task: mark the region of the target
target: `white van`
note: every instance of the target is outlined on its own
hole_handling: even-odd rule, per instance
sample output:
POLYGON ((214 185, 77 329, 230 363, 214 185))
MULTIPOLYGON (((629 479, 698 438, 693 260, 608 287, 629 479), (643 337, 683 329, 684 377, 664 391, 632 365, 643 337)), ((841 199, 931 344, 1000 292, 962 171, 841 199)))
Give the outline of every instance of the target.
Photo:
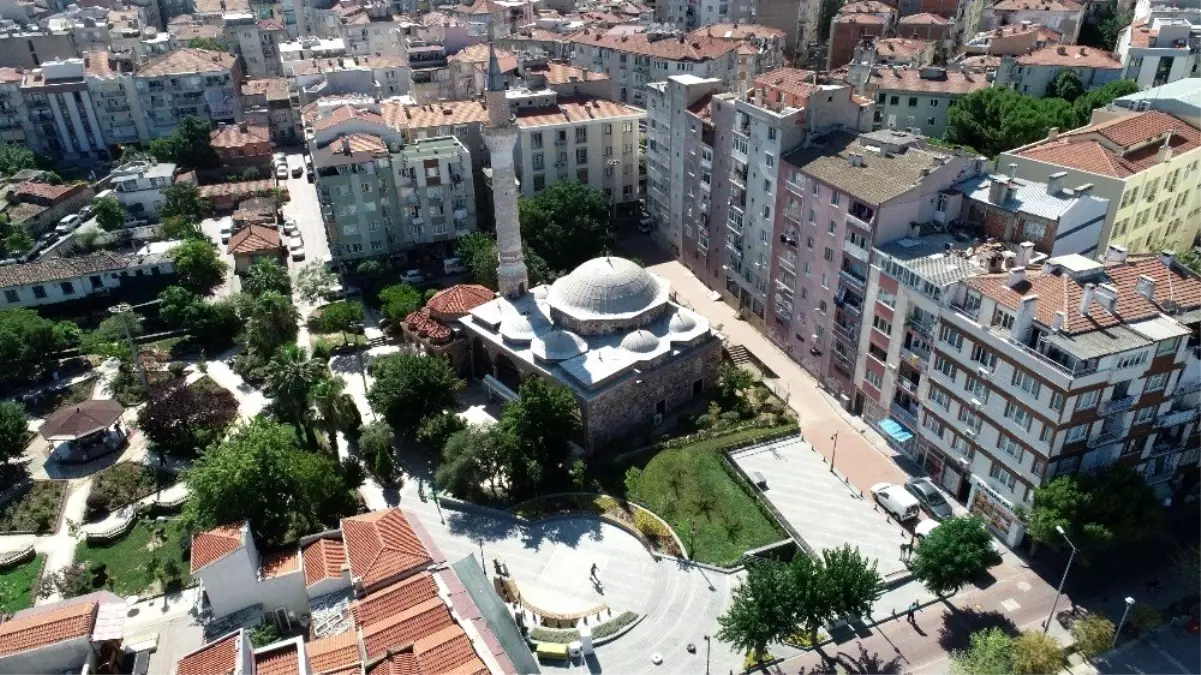
POLYGON ((901 523, 918 517, 920 510, 920 505, 917 499, 906 491, 903 487, 886 483, 879 483, 872 486, 870 490, 877 502, 889 513, 901 523))
POLYGON ((74 230, 76 226, 80 223, 82 219, 79 214, 71 214, 61 219, 59 224, 54 231, 61 235, 64 235, 74 230))
POLYGON ((455 257, 443 259, 443 264, 444 274, 448 275, 465 273, 467 270, 459 258, 455 257))

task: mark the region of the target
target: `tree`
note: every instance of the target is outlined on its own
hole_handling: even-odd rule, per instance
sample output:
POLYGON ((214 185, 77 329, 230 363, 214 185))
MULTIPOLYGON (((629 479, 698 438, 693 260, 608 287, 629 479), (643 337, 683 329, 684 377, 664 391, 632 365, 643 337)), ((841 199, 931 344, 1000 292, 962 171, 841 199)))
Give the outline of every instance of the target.
POLYGON ((944 596, 955 592, 985 570, 996 561, 997 555, 992 546, 993 537, 986 528, 982 519, 977 516, 947 518, 920 542, 915 550, 911 565, 914 576, 921 581, 934 593, 944 596))
POLYGON ((718 388, 721 399, 728 404, 735 401, 740 393, 748 389, 754 385, 756 379, 752 373, 730 362, 724 362, 719 369, 718 388))
POLYGON ((242 280, 242 291, 256 297, 267 291, 274 291, 284 295, 290 295, 292 291, 290 278, 285 268, 275 260, 266 257, 258 259, 252 264, 242 280))
POLYGON ((266 382, 265 393, 273 397, 276 407, 283 415, 285 420, 293 424, 299 433, 305 434, 309 441, 310 446, 315 445, 315 438, 309 422, 310 394, 314 385, 325 377, 327 372, 324 364, 311 358, 304 348, 293 345, 284 345, 276 353, 266 368, 266 382))
MULTIPOLYGON (((4 464, 23 455, 29 438, 29 431, 25 408, 23 404, 14 400, 2 400, 0 404, 0 465, 4 464)), ((3 473, 2 466, 0 466, 0 473, 3 473)))
POLYGON ((961 675, 1013 675, 1013 639, 999 628, 989 628, 970 635, 970 648, 952 653, 952 671, 961 675))
POLYGON ((94 331, 84 334, 81 340, 81 349, 84 353, 96 355, 105 358, 116 358, 121 360, 123 369, 132 366, 134 356, 129 349, 129 338, 135 339, 144 333, 141 317, 133 312, 124 312, 106 317, 94 331))
POLYGON ((503 435, 497 425, 473 425, 449 435, 442 449, 442 461, 438 466, 435 478, 438 486, 456 496, 466 498, 480 493, 486 483, 493 497, 508 486, 506 464, 508 452, 503 435))
POLYGON ((607 246, 609 234, 610 204, 603 191, 582 183, 565 181, 552 185, 536 196, 519 199, 519 215, 523 238, 528 242, 530 247, 546 261, 552 270, 569 270, 588 260, 601 255, 607 246))
POLYGON ((162 291, 159 296, 159 315, 169 326, 177 328, 186 328, 196 341, 207 348, 220 348, 229 345, 242 327, 235 306, 229 301, 210 302, 179 286, 170 286, 162 291))
POLYGON ((288 297, 276 291, 267 291, 256 297, 247 297, 243 302, 242 317, 245 324, 243 338, 247 347, 259 357, 266 359, 272 357, 280 346, 295 340, 298 330, 297 324, 298 312, 288 297))
POLYGON ((201 455, 183 477, 191 493, 183 513, 183 522, 193 533, 221 525, 248 520, 257 541, 264 546, 280 544, 294 536, 319 530, 355 512, 355 501, 340 465, 328 456, 299 450, 293 430, 261 416, 237 426, 223 442, 201 455))
POLYGON ((368 394, 368 399, 373 410, 384 416, 397 434, 414 434, 421 421, 427 417, 455 405, 457 392, 465 385, 456 375, 450 363, 446 359, 401 353, 384 356, 378 359, 371 369, 375 380, 368 394))
POLYGON ((207 239, 201 229, 191 217, 186 215, 165 217, 159 229, 160 236, 165 240, 207 239))
POLYGON ((0 146, 0 173, 8 176, 23 170, 36 168, 36 156, 29 147, 22 145, 15 145, 6 143, 0 146))
MULTIPOLYGON (((147 150, 161 162, 172 162, 193 169, 212 169, 221 166, 221 161, 211 144, 210 134, 212 129, 212 123, 206 119, 188 116, 181 120, 172 135, 151 141, 147 150)), ((180 215, 175 212, 166 215, 180 215)))
POLYGON ((1085 89, 1079 78, 1074 70, 1068 69, 1060 72, 1051 83, 1047 90, 1047 95, 1051 97, 1062 99, 1072 104, 1077 99, 1084 93, 1085 89))
POLYGON ((1112 464, 1100 473, 1061 476, 1035 490, 1032 508, 1027 518, 1028 533, 1036 541, 1057 550, 1066 544, 1055 528, 1060 526, 1079 550, 1082 563, 1087 564, 1096 553, 1117 544, 1137 541, 1157 532, 1161 507, 1152 490, 1142 477, 1124 465, 1112 464))
POLYGON ((835 596, 831 582, 832 577, 826 573, 824 558, 815 559, 805 555, 797 555, 789 565, 791 609, 793 624, 801 626, 809 635, 811 644, 817 644, 817 634, 820 627, 836 616, 835 596))
POLYGON ((404 320, 409 314, 420 309, 422 302, 422 295, 412 286, 402 283, 398 283, 389 286, 381 290, 378 295, 382 313, 386 319, 394 323, 398 323, 404 320))
POLYGON ((70 322, 57 323, 40 316, 34 309, 20 309, 0 310, 0 381, 11 382, 28 380, 53 361, 53 356, 68 346, 71 334, 78 334, 79 328, 70 322))
POLYGON ((363 320, 363 306, 357 302, 342 301, 325 306, 322 311, 319 322, 319 326, 322 331, 327 333, 340 332, 344 333, 356 329, 363 320))
POLYGON ((481 232, 473 232, 459 238, 456 244, 456 254, 467 268, 471 270, 474 280, 478 283, 494 290, 498 289, 497 276, 497 269, 498 261, 495 242, 491 237, 481 232))
POLYGON ((385 281, 388 270, 384 263, 376 259, 370 259, 360 262, 356 268, 356 272, 365 298, 375 297, 385 281))
POLYGON ((33 248, 35 242, 22 227, 14 227, 11 233, 4 238, 3 242, 5 251, 11 256, 16 256, 21 255, 33 248))
POLYGON ((206 296, 223 283, 229 265, 221 259, 215 247, 209 241, 197 239, 188 239, 175 246, 170 252, 179 281, 179 285, 200 296, 206 296))
POLYGON ((1194 249, 1191 249, 1179 255, 1176 259, 1195 274, 1201 275, 1201 253, 1194 249))
POLYGON ((176 454, 190 455, 206 448, 238 417, 238 405, 234 396, 223 388, 218 391, 185 384, 182 378, 159 383, 152 383, 146 404, 138 412, 138 427, 156 447, 159 455, 176 454))
POLYGON ((832 22, 847 0, 822 0, 819 11, 818 30, 818 41, 823 43, 829 40, 832 22))
POLYGON ((953 143, 969 146, 990 157, 1000 153, 1045 138, 1051 127, 1063 129, 1074 128, 1075 115, 1070 104, 1061 99, 1051 98, 1037 99, 1003 87, 987 87, 962 96, 949 111, 945 139, 953 143))
POLYGON ((82 562, 69 565, 54 572, 43 575, 38 581, 34 591, 35 597, 46 598, 56 594, 63 599, 67 599, 93 592, 93 576, 82 562))
POLYGON ((823 568, 825 579, 825 590, 828 594, 831 614, 835 617, 860 617, 869 615, 873 605, 883 592, 883 581, 877 570, 877 562, 862 555, 858 549, 845 543, 841 548, 822 550, 823 568))
POLYGON ((1064 665, 1064 655, 1062 647, 1056 639, 1040 631, 1026 631, 1013 641, 1013 672, 1017 675, 1042 675, 1059 673, 1064 665))
POLYGON ((1137 82, 1131 79, 1124 79, 1110 82, 1098 89, 1086 92, 1073 102, 1073 109, 1075 116, 1075 126, 1080 126, 1088 124, 1095 109, 1103 107, 1116 99, 1140 91, 1137 82))
POLYGON ((391 427, 386 422, 378 421, 365 426, 359 440, 359 454, 365 458, 368 469, 372 476, 383 485, 389 486, 393 484, 397 477, 394 455, 394 435, 391 427))
POLYGON ((161 191, 165 199, 159 209, 160 215, 165 219, 173 217, 184 217, 191 221, 201 220, 211 212, 211 204, 205 199, 201 198, 197 186, 189 182, 180 180, 161 191))
MULTIPOLYGON (((739 586, 734 589, 731 603, 726 612, 717 619, 720 628, 716 634, 717 638, 732 645, 738 650, 751 653, 757 662, 762 663, 769 644, 779 641, 793 632, 796 624, 793 608, 795 600, 791 595, 794 585, 794 575, 789 567, 771 561, 765 561, 747 565, 747 576, 739 586)), ((797 558, 807 558, 802 555, 797 558)))
POLYGON ((385 450, 377 453, 372 457, 371 465, 371 473, 381 485, 388 486, 393 486, 398 476, 396 470, 395 461, 391 450, 385 450))
POLYGON ((1117 12, 1111 4, 1105 8, 1108 15, 1099 21, 1099 29, 1101 45, 1105 50, 1112 52, 1116 50, 1118 39, 1122 31, 1130 26, 1134 17, 1133 9, 1117 12))
POLYGON ((189 48, 221 52, 226 52, 227 50, 220 42, 213 38, 201 37, 189 39, 187 44, 189 48))
POLYGON ((359 422, 360 418, 356 405, 352 397, 344 391, 344 382, 340 377, 323 377, 311 387, 310 396, 317 413, 320 426, 326 433, 331 449, 336 453, 338 447, 337 436, 338 431, 347 431, 359 422))
POLYGON ((518 398, 505 404, 498 425, 509 450, 507 471, 512 491, 517 494, 566 477, 570 465, 571 441, 579 431, 578 404, 570 390, 539 377, 531 377, 521 384, 518 398))
POLYGON ((105 197, 96 200, 93 204, 93 212, 100 227, 106 231, 113 231, 122 228, 125 222, 126 211, 115 197, 105 197))
POLYGON ((1091 614, 1074 622, 1070 630, 1076 650, 1087 658, 1091 658, 1110 649, 1115 633, 1115 626, 1110 620, 1099 614, 1091 614))
POLYGON ((447 411, 429 416, 422 421, 416 433, 417 440, 436 450, 443 448, 450 436, 465 429, 467 425, 463 418, 452 412, 447 411))
POLYGON ((314 261, 303 266, 297 275, 295 286, 295 292, 304 301, 310 303, 316 303, 332 290, 338 280, 336 275, 321 261, 314 261))

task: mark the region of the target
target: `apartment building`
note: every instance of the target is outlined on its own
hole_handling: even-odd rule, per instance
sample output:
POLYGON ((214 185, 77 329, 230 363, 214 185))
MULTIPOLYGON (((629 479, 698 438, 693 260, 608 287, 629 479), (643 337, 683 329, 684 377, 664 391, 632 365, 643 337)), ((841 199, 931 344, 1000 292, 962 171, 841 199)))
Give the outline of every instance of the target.
POLYGON ((319 98, 355 94, 378 98, 404 94, 409 70, 399 57, 372 57, 350 57, 331 59, 314 59, 284 62, 284 70, 292 105, 296 109, 301 109, 319 98))
POLYGON ((143 112, 149 139, 170 135, 185 117, 198 117, 211 120, 214 124, 239 122, 242 114, 238 91, 242 77, 237 58, 230 54, 189 48, 181 48, 156 59, 141 67, 134 77, 138 101, 143 112))
POLYGON ((282 145, 297 142, 299 138, 297 130, 298 126, 296 115, 291 105, 286 80, 280 77, 248 80, 241 86, 243 111, 246 121, 252 124, 267 127, 273 142, 282 145))
POLYGON ((1025 244, 1008 270, 967 260, 963 251, 930 252, 934 245, 913 242, 926 255, 893 257, 897 249, 877 251, 872 301, 873 327, 862 337, 870 350, 860 385, 867 396, 891 390, 891 405, 873 407, 873 415, 886 415, 875 423, 915 459, 936 470, 937 478, 1012 547, 1025 535, 1017 512, 1031 505, 1034 489, 1060 475, 1094 470, 1119 460, 1134 467, 1153 484, 1197 464, 1197 393, 1195 328, 1201 300, 1201 281, 1167 255, 1130 257, 1119 247, 1110 248, 1103 263, 1074 254, 1048 258, 1039 270, 1026 268, 1030 246, 1025 244), (900 301, 920 297, 934 302, 932 319, 919 301, 912 309, 900 301), (962 278, 939 285, 940 273, 962 278), (890 357, 905 380, 886 366, 890 357))
POLYGON ((158 211, 165 199, 164 191, 173 184, 177 166, 172 163, 158 163, 136 162, 114 168, 111 174, 111 183, 115 190, 117 200, 132 218, 156 222, 159 216, 158 211))
POLYGON ((31 69, 38 68, 43 62, 70 59, 78 56, 79 52, 74 41, 74 35, 69 31, 56 31, 31 27, 33 23, 32 19, 28 24, 20 25, 10 24, 0 29, 0 67, 31 69))
POLYGON ((1022 93, 1038 98, 1046 96, 1049 88, 1059 73, 1070 70, 1074 72, 1086 90, 1096 89, 1122 77, 1122 64, 1109 53, 1095 48, 1069 45, 1049 45, 1023 55, 1003 57, 995 75, 994 86, 1011 88, 1022 93))
POLYGON ((953 46, 954 25, 951 20, 937 14, 927 13, 920 13, 901 17, 896 24, 896 35, 900 38, 935 42, 946 48, 953 46))
POLYGON ((1159 86, 1182 79, 1198 77, 1201 73, 1201 9, 1155 8, 1148 16, 1136 21, 1126 28, 1119 37, 1115 50, 1123 66, 1123 78, 1136 80, 1142 89, 1159 86))
POLYGON ((1159 110, 1179 118, 1194 127, 1201 128, 1201 90, 1194 79, 1190 78, 1133 93, 1116 99, 1108 106, 1094 110, 1091 123, 1096 124, 1133 111, 1159 110))
POLYGON ((931 64, 934 60, 936 43, 932 41, 901 38, 884 38, 875 41, 876 60, 879 65, 888 67, 899 66, 910 68, 918 68, 931 64))
POLYGON ((818 41, 821 3, 813 0, 756 0, 754 8, 754 23, 783 31, 785 44, 785 53, 794 54, 803 59, 809 52, 810 47, 818 41))
POLYGON ((1155 249, 1185 250, 1191 247, 1201 226, 1201 191, 1198 187, 1198 167, 1201 162, 1201 130, 1176 117, 1156 110, 1138 112, 1121 110, 1124 114, 1109 120, 1063 133, 1053 130, 1046 139, 1001 154, 997 161, 999 166, 1008 167, 1010 175, 1046 183, 1052 174, 1066 172, 1064 179, 1066 185, 1092 185, 1091 195, 1109 200, 1104 232, 1098 243, 1098 253, 1111 244, 1123 246, 1133 253, 1151 252, 1155 249))
POLYGON ((69 163, 84 163, 108 156, 108 145, 103 137, 95 105, 85 78, 85 61, 81 57, 63 60, 47 61, 41 67, 25 72, 20 88, 33 127, 27 139, 35 152, 69 163))
POLYGON ((861 0, 844 6, 832 20, 827 52, 826 70, 834 70, 852 62, 856 48, 866 39, 882 39, 891 33, 896 20, 896 12, 892 7, 878 0, 861 0))
POLYGON ((132 69, 122 69, 122 65, 107 52, 95 52, 84 55, 86 74, 85 80, 93 102, 102 136, 105 141, 109 156, 119 156, 119 146, 149 140, 150 136, 140 98, 136 95, 137 89, 132 69))
POLYGON ((753 22, 757 3, 753 0, 705 0, 701 2, 685 0, 661 0, 652 4, 654 11, 654 18, 656 22, 671 24, 677 28, 689 31, 712 24, 731 23, 740 24, 753 22))
POLYGON ((976 34, 963 45, 965 54, 984 54, 996 56, 1020 56, 1060 42, 1060 34, 1044 26, 1026 22, 1021 24, 1003 26, 976 34))
MULTIPOLYGON (((451 89, 451 100, 468 100, 480 97, 484 94, 489 57, 489 47, 485 44, 478 44, 466 48, 446 58, 451 89)), ((518 65, 518 60, 515 54, 502 50, 495 50, 500 71, 506 77, 506 81, 511 80, 518 65)))
POLYGON ((876 102, 876 127, 909 130, 931 138, 941 138, 945 131, 949 110, 959 98, 974 91, 989 87, 990 83, 984 74, 963 70, 930 66, 918 68, 901 67, 874 67, 864 89, 874 94, 876 102))
POLYGON ((21 86, 24 80, 24 73, 13 68, 0 68, 0 139, 9 144, 26 145, 35 133, 32 119, 27 109, 21 86))
POLYGON ((955 184, 981 171, 983 161, 925 147, 920 137, 896 131, 882 130, 858 135, 841 131, 831 132, 785 154, 776 179, 781 191, 776 207, 770 264, 769 312, 764 331, 771 340, 824 383, 852 411, 863 408, 852 384, 861 349, 860 340, 869 275, 871 250, 880 243, 897 240, 909 234, 912 223, 947 223, 949 203, 943 196, 955 184))
POLYGON ((1038 2, 1031 2, 1027 0, 1000 0, 985 6, 981 12, 978 29, 982 31, 989 30, 1008 25, 1019 25, 1025 22, 1045 26, 1061 34, 1061 43, 1073 45, 1078 42, 1079 34, 1084 22, 1085 3, 1074 0, 1042 0, 1038 2))
POLYGON ((282 75, 280 51, 280 45, 286 41, 286 32, 282 22, 273 18, 261 19, 253 12, 229 12, 223 15, 223 24, 224 42, 233 54, 240 57, 242 66, 247 76, 254 78, 277 77, 282 75))
POLYGON ((412 267, 427 266, 453 256, 456 238, 476 229, 474 185, 470 175, 471 155, 467 148, 452 136, 418 139, 407 143, 401 132, 385 123, 382 115, 346 106, 308 126, 307 140, 314 164, 319 199, 333 256, 340 262, 385 256, 412 267))
POLYGON ((639 125, 646 120, 646 112, 639 108, 607 100, 585 97, 560 97, 554 90, 509 90, 505 96, 513 110, 521 133, 514 154, 521 194, 532 197, 556 182, 577 181, 603 191, 615 210, 636 207, 642 196, 639 186, 639 125))

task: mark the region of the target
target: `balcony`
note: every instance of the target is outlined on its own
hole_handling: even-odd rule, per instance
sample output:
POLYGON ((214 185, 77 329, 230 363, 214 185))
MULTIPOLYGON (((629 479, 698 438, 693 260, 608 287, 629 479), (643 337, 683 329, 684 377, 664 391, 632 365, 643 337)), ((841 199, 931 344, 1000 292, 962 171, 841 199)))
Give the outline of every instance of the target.
POLYGON ((1096 448, 1119 441, 1126 433, 1120 428, 1107 431, 1103 431, 1089 438, 1086 446, 1090 449, 1096 448))
POLYGON ((870 263, 870 255, 868 251, 853 243, 849 240, 844 240, 844 244, 843 248, 845 253, 858 260, 865 263, 870 263))
POLYGON ((1201 390, 1201 378, 1188 381, 1183 381, 1179 383, 1174 391, 1174 395, 1185 395, 1196 391, 1201 390))
POLYGON ((857 343, 857 336, 852 332, 855 330, 853 327, 835 322, 832 325, 833 334, 845 342, 852 343, 857 343))
POLYGON ((933 336, 934 322, 922 322, 912 317, 906 319, 905 326, 919 335, 929 338, 933 336))
POLYGON ((900 350, 900 356, 901 360, 916 368, 920 371, 924 370, 929 358, 929 353, 922 350, 913 350, 902 346, 900 350))
POLYGON ((781 269, 791 273, 795 274, 796 270, 795 264, 795 260, 790 260, 786 258, 781 256, 778 260, 779 260, 779 265, 781 269))
POLYGON ((861 229, 867 232, 871 232, 872 230, 871 224, 853 215, 848 210, 846 217, 847 224, 861 229))
POLYGON ((803 187, 791 181, 786 180, 785 183, 786 188, 795 194, 799 196, 804 196, 804 191, 803 187))
POLYGON ((866 289, 866 281, 847 270, 842 270, 839 274, 839 279, 863 293, 866 289))
POLYGON ((1100 415, 1107 415, 1125 411, 1132 407, 1136 397, 1128 395, 1123 397, 1102 402, 1099 408, 1100 415))
POLYGON ((739 247, 732 243, 727 243, 726 247, 731 256, 741 262, 743 254, 739 247))
POLYGON ((731 172, 730 177, 733 182, 741 187, 745 188, 748 172, 746 169, 733 169, 731 172))
POLYGON ((917 394, 919 383, 904 377, 897 377, 896 382, 898 388, 910 394, 915 395, 917 394))
POLYGON ((909 409, 896 403, 892 403, 890 410, 891 414, 899 421, 907 423, 913 428, 917 428, 918 424, 917 415, 919 411, 909 409))
POLYGON ((1156 421, 1156 427, 1161 428, 1174 426, 1188 423, 1198 419, 1199 411, 1195 409, 1186 409, 1184 410, 1172 410, 1160 417, 1156 421))
POLYGON ((467 217, 467 209, 455 209, 453 212, 453 216, 455 220, 465 220, 467 217))

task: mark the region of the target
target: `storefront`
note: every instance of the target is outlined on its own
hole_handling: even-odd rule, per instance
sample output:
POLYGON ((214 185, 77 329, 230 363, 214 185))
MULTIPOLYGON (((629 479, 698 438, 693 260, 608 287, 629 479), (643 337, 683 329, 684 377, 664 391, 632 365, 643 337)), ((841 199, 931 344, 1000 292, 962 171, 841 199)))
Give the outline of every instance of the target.
POLYGON ((1010 548, 1014 548, 1022 541, 1025 531, 1024 524, 1017 518, 1013 504, 975 474, 970 476, 971 490, 968 501, 969 512, 982 517, 989 528, 1010 548))
POLYGON ((968 479, 970 470, 967 459, 963 457, 946 453, 920 435, 917 439, 917 450, 922 468, 928 473, 933 481, 948 491, 957 501, 964 502, 968 496, 970 486, 968 479))

